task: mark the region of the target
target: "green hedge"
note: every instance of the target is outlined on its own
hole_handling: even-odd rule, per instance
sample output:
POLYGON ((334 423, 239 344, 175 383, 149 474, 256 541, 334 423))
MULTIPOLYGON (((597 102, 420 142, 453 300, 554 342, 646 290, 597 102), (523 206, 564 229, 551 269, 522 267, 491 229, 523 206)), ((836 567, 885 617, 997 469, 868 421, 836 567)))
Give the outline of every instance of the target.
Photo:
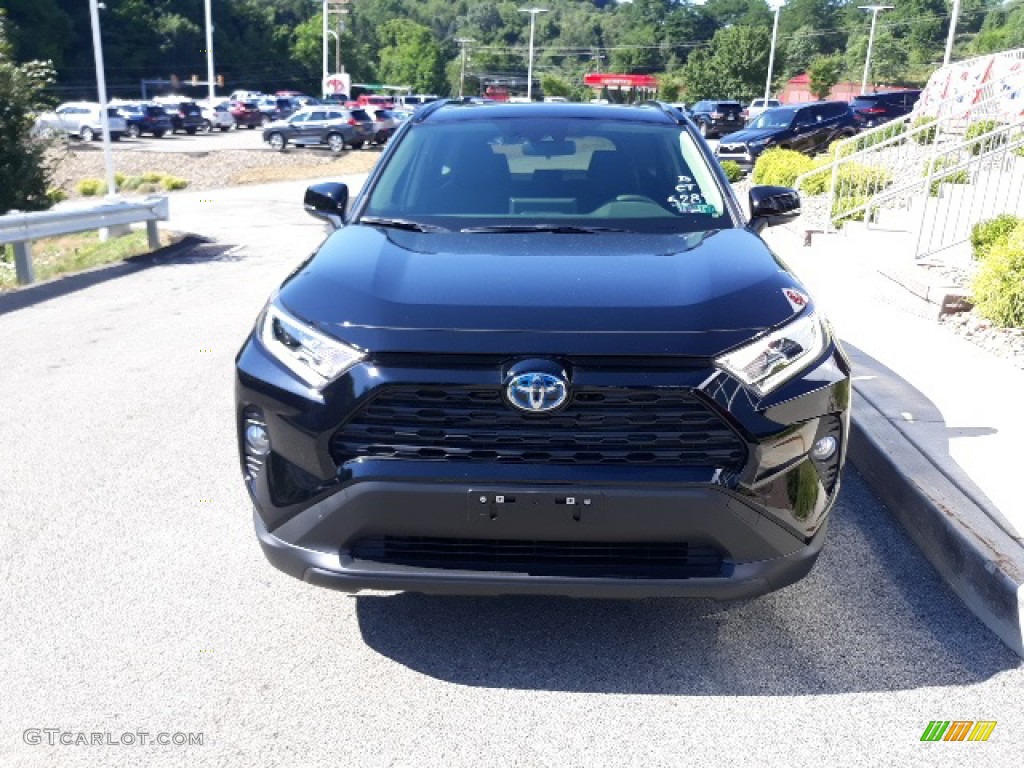
MULTIPOLYGON (((838 188, 841 194, 860 196, 875 194, 891 186, 893 180, 891 171, 880 167, 857 163, 848 163, 839 167, 837 175, 838 188)), ((801 191, 809 195, 825 194, 831 188, 833 169, 827 168, 818 174, 814 174, 804 179, 800 186, 801 191)), ((827 155, 814 159, 814 167, 826 166, 831 160, 827 155)))
POLYGON ((744 174, 742 168, 734 161, 727 160, 720 163, 720 164, 724 172, 730 183, 736 182, 741 180, 744 174))
POLYGON ((991 246, 972 283, 972 299, 978 312, 996 324, 1005 327, 1024 328, 1024 226, 1018 226, 1004 239, 991 246))
POLYGON ((752 180, 754 184, 774 185, 789 187, 794 186, 795 181, 798 176, 813 169, 814 163, 812 159, 801 153, 791 150, 774 148, 766 151, 759 157, 754 166, 752 180))
POLYGON ((961 163, 958 157, 949 156, 937 158, 933 161, 926 161, 922 173, 922 177, 927 178, 929 174, 929 168, 932 169, 933 180, 930 186, 929 193, 930 197, 938 197, 940 184, 969 184, 970 180, 967 169, 951 170, 946 170, 961 163))
MULTIPOLYGON (((875 145, 904 134, 906 130, 906 125, 901 121, 891 121, 881 130, 876 133, 869 134, 857 139, 855 144, 858 151, 875 145)), ((895 141, 888 146, 897 145, 903 142, 895 141)))
POLYGON ((981 221, 973 226, 971 232, 971 241, 974 258, 979 261, 984 260, 992 248, 998 244, 1005 243, 1014 230, 1024 225, 1024 219, 1008 214, 1002 214, 993 219, 981 221))

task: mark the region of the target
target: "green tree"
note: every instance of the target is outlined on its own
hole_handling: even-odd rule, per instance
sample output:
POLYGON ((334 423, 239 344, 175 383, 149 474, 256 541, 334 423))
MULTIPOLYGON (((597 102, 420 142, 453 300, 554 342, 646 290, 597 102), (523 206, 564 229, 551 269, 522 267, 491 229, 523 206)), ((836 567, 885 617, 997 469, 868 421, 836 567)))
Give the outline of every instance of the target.
POLYGON ((808 72, 810 83, 810 91, 817 98, 821 100, 827 99, 833 86, 839 82, 843 64, 842 59, 838 56, 828 56, 815 58, 811 63, 808 72))
POLYGON ((699 49, 691 54, 681 74, 687 100, 692 101, 708 98, 747 98, 763 90, 770 44, 770 30, 763 27, 753 27, 741 25, 718 30, 707 49, 699 49))
POLYGON ((49 63, 34 61, 18 64, 14 62, 12 48, 8 42, 6 29, 7 23, 4 11, 0 8, 0 177, 4 180, 0 187, 0 214, 13 210, 41 210, 51 206, 47 194, 50 173, 44 158, 45 144, 31 137, 35 113, 42 105, 42 90, 53 81, 53 73, 49 63))
POLYGON ((379 77, 390 84, 410 86, 415 92, 436 92, 442 89, 445 83, 444 62, 441 51, 429 28, 405 19, 394 19, 385 24, 378 33, 383 46, 380 51, 379 77))

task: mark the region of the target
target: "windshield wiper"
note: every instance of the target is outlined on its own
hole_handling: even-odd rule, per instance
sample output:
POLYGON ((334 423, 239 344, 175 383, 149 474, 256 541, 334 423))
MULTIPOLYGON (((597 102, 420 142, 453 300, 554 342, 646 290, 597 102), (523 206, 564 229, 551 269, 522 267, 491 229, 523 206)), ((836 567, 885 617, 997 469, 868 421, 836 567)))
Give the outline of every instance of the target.
POLYGON ((466 233, 531 233, 590 234, 614 232, 626 232, 627 230, 617 228, 570 225, 541 224, 533 225, 500 225, 463 228, 459 232, 466 233))
POLYGON ((358 223, 374 225, 398 229, 421 232, 448 232, 449 230, 443 227, 427 224, 405 219, 370 216, 363 216, 358 223))

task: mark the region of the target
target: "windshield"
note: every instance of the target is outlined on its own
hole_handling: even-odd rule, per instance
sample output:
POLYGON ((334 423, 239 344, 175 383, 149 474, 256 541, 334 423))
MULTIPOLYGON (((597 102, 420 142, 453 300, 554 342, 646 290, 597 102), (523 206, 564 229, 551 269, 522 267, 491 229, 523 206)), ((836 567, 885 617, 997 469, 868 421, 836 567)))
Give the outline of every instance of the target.
POLYGON ((756 129, 773 128, 788 128, 792 123, 796 110, 792 109, 770 109, 756 118, 748 127, 756 129))
POLYGON ((524 117, 513 119, 426 123, 414 125, 394 154, 370 194, 364 216, 380 219, 395 219, 448 229, 515 228, 546 226, 657 232, 694 232, 733 226, 717 179, 691 136, 677 124, 655 124, 621 120, 524 117))

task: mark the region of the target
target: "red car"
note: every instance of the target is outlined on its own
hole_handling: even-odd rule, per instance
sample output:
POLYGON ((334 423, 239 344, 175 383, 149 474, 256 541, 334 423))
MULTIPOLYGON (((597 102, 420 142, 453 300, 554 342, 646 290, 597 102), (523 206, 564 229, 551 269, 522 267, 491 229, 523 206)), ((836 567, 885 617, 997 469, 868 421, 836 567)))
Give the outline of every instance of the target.
POLYGON ((235 101, 230 104, 229 109, 238 127, 245 127, 249 129, 253 129, 263 124, 264 116, 256 101, 235 101))

